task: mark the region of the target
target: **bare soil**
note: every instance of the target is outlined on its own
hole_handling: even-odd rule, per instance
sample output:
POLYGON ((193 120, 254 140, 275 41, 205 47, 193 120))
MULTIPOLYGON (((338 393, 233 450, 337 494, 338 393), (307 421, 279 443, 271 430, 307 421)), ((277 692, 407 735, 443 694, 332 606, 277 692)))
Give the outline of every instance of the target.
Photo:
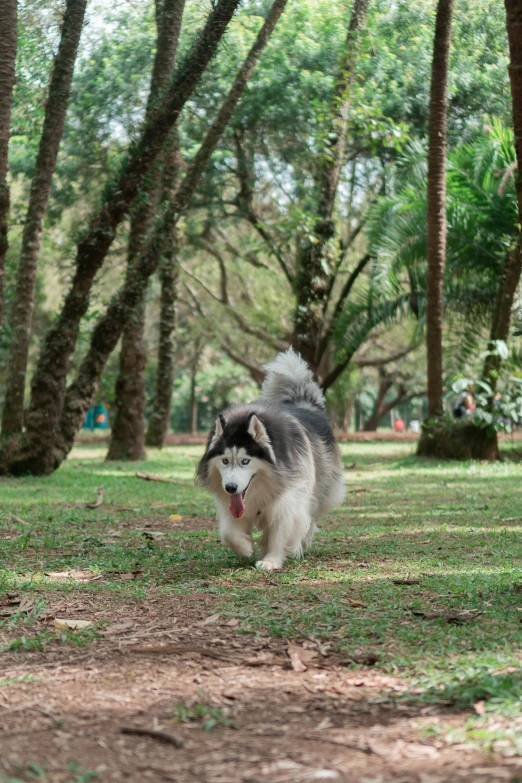
POLYGON ((179 783, 286 783, 292 781, 332 780, 366 783, 441 783, 448 781, 514 780, 522 771, 522 759, 504 759, 501 766, 470 746, 450 746, 424 736, 421 728, 438 721, 459 724, 463 718, 457 713, 396 700, 408 687, 399 679, 370 668, 350 669, 329 650, 307 639, 299 644, 316 653, 303 672, 292 669, 286 640, 250 635, 234 621, 218 616, 212 594, 160 596, 151 588, 145 600, 115 601, 110 597, 78 591, 58 597, 40 623, 52 628, 54 616, 108 623, 101 637, 85 649, 50 641, 43 652, 2 654, 1 681, 12 683, 0 685, 0 779, 34 780, 27 772, 27 764, 46 766, 48 782, 75 780, 69 769, 97 772, 100 781, 175 781, 179 783), (201 704, 221 716, 211 731, 204 731, 204 718, 181 720, 180 704, 186 712, 201 704), (165 733, 183 742, 179 748, 162 737, 122 733, 127 728, 165 733))

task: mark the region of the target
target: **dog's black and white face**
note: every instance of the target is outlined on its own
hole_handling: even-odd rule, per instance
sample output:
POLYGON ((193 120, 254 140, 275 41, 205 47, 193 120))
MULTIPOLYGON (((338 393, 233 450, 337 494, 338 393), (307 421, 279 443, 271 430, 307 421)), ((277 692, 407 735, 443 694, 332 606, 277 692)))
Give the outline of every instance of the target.
POLYGON ((274 454, 268 433, 263 423, 254 412, 242 420, 233 420, 229 422, 221 415, 217 418, 214 432, 208 445, 207 452, 204 458, 208 478, 217 472, 220 478, 222 488, 230 497, 229 509, 232 516, 239 519, 244 515, 247 492, 256 480, 256 475, 266 471, 269 465, 275 465, 274 454))

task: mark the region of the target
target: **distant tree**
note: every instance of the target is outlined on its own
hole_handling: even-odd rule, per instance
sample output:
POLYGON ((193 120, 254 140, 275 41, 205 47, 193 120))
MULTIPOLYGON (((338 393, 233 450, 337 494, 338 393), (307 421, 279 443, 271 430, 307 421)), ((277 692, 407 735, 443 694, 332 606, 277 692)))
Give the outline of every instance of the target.
POLYGON ((318 162, 315 185, 317 202, 316 207, 316 221, 311 233, 298 239, 297 271, 294 281, 296 300, 296 312, 294 321, 295 335, 295 347, 316 372, 324 356, 324 310, 336 261, 331 245, 335 242, 336 230, 334 211, 341 172, 344 166, 352 85, 354 81, 360 33, 365 22, 369 0, 354 0, 346 43, 336 81, 336 85, 329 109, 329 117, 323 128, 325 143, 318 162))
MULTIPOLYGON (((147 351, 144 338, 145 318, 145 301, 141 301, 127 321, 122 337, 119 372, 115 388, 115 415, 112 422, 111 437, 107 460, 136 460, 145 458, 145 390, 144 373, 147 357, 147 351)), ((176 56, 185 0, 164 0, 163 4, 157 6, 157 45, 148 100, 145 113, 145 124, 149 122, 171 75, 176 56)), ((161 161, 158 161, 149 175, 144 181, 131 216, 127 256, 127 276, 133 275, 157 209, 162 172, 161 161)), ((172 154, 168 149, 162 155, 172 154)))
POLYGON ((5 292, 5 260, 8 248, 8 227, 10 204, 9 186, 7 182, 8 160, 8 150, 11 127, 12 100, 15 77, 16 48, 17 42, 17 0, 0 0, 0 323, 2 322, 5 292))
POLYGON ((66 387, 66 380, 71 357, 76 344, 80 322, 87 311, 90 293, 96 274, 100 269, 114 239, 117 227, 121 224, 139 190, 143 177, 147 176, 162 150, 165 140, 205 69, 215 53, 219 42, 240 0, 218 0, 196 42, 171 84, 161 104, 122 166, 119 175, 108 190, 98 214, 92 219, 87 233, 78 245, 75 273, 60 314, 45 339, 31 387, 31 400, 26 419, 25 436, 17 443, 11 439, 2 450, 2 469, 15 473, 28 472, 43 474, 51 472, 58 465, 53 445, 58 434, 66 387))
POLYGON ((114 297, 103 316, 99 320, 93 332, 89 347, 75 378, 66 391, 61 418, 52 445, 53 463, 49 470, 55 469, 67 455, 72 447, 77 433, 92 402, 107 360, 117 343, 128 318, 145 295, 150 277, 161 264, 165 254, 170 252, 172 236, 179 218, 190 203, 217 143, 228 123, 261 52, 265 46, 288 0, 274 0, 265 22, 238 73, 192 162, 188 167, 184 176, 174 189, 166 207, 148 241, 135 267, 133 275, 127 277, 124 284, 114 297))

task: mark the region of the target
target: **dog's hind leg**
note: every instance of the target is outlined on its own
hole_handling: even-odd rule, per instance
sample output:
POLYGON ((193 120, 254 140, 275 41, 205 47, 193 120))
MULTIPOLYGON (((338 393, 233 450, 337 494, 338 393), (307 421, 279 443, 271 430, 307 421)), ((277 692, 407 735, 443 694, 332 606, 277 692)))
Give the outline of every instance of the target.
POLYGON ((314 520, 312 519, 309 526, 308 530, 305 535, 302 542, 302 547, 304 551, 308 549, 312 546, 314 536, 318 529, 316 524, 314 520))

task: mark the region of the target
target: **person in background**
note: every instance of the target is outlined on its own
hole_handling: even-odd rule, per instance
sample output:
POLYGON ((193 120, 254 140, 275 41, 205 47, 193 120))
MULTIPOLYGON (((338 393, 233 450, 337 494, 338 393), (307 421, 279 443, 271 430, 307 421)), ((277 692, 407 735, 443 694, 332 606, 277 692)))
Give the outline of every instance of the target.
POLYGON ((460 394, 453 410, 453 414, 455 418, 462 418, 471 416, 476 407, 476 404, 471 389, 468 390, 460 394))

